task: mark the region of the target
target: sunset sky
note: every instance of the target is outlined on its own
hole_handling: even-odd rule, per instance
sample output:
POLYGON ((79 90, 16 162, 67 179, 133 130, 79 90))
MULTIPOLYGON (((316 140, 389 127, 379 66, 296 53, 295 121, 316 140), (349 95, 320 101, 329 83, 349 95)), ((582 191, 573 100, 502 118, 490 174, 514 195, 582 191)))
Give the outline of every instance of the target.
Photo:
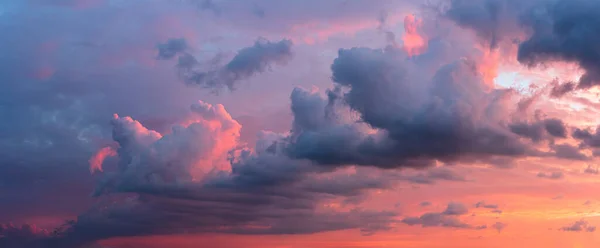
POLYGON ((600 0, 1 0, 0 5, 0 143, 0 248, 377 248, 503 248, 512 247, 579 248, 599 247, 600 203, 600 100, 600 0))

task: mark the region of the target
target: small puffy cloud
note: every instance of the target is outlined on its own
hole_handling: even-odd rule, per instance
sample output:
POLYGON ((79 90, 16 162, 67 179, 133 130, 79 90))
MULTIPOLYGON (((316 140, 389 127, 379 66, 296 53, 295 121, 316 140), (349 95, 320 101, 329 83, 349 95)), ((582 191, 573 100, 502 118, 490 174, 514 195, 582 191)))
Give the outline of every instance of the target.
POLYGON ((473 226, 463 222, 455 217, 442 214, 443 213, 426 213, 418 217, 406 217, 401 221, 406 224, 411 226, 415 225, 419 225, 423 227, 439 227, 462 228, 473 228, 473 226))
POLYGON ((547 173, 543 172, 539 172, 537 175, 537 177, 551 179, 556 180, 564 178, 564 173, 560 171, 555 171, 557 172, 547 173))
POLYGON ((476 208, 480 208, 497 209, 498 207, 498 205, 496 204, 488 204, 484 201, 479 201, 481 202, 477 202, 475 205, 476 208))
POLYGON ((490 212, 494 213, 501 214, 503 213, 503 211, 499 209, 495 209, 490 212))
POLYGON ((171 59, 180 54, 184 53, 188 48, 188 46, 187 41, 183 38, 179 38, 175 39, 169 39, 166 43, 158 44, 157 47, 158 51, 158 55, 157 58, 160 59, 171 59))
POLYGON ((589 174, 597 175, 599 173, 598 168, 599 167, 592 167, 592 165, 588 165, 588 166, 584 171, 584 173, 589 174))
POLYGON ((500 232, 504 229, 506 228, 507 224, 501 222, 497 222, 493 224, 492 227, 493 228, 499 232, 500 232))
POLYGON ((594 232, 596 229, 596 227, 589 224, 587 221, 583 220, 580 220, 575 222, 571 225, 562 227, 562 228, 558 229, 562 231, 575 232, 594 232))
POLYGON ((467 206, 461 203, 457 202, 450 202, 442 213, 442 214, 449 215, 463 215, 468 213, 469 212, 467 206))
POLYGON ((479 229, 483 229, 486 227, 480 226, 473 226, 462 221, 457 216, 468 214, 468 208, 464 204, 456 202, 450 202, 447 206, 445 210, 441 212, 432 212, 426 213, 418 217, 407 217, 402 220, 402 223, 413 226, 414 225, 419 225, 423 227, 445 227, 456 228, 479 229))

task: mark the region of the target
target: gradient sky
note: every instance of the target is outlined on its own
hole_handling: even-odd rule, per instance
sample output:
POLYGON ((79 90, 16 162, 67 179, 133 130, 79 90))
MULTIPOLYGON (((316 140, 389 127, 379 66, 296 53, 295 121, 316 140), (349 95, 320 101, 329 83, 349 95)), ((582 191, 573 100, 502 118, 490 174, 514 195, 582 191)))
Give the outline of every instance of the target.
POLYGON ((4 0, 0 2, 0 114, 0 248, 198 248, 330 248, 339 247, 490 248, 523 247, 574 248, 597 247, 600 243, 595 226, 600 224, 599 170, 600 142, 600 89, 600 0, 91 0, 4 0))

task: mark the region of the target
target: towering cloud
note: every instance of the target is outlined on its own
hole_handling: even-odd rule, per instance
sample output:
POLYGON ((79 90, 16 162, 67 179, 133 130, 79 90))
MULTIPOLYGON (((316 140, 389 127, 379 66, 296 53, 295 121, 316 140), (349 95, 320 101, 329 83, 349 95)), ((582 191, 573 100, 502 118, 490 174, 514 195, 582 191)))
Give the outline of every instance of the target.
MULTIPOLYGON (((338 96, 338 100, 350 107, 363 121, 379 131, 369 133, 358 129, 356 123, 338 124, 321 127, 318 135, 315 130, 308 130, 299 136, 294 144, 293 155, 314 160, 326 164, 359 164, 380 166, 386 168, 407 166, 418 167, 430 165, 436 160, 448 162, 463 159, 479 159, 497 156, 522 156, 535 153, 503 124, 507 117, 507 104, 512 94, 511 90, 491 90, 482 80, 481 75, 474 69, 470 61, 462 60, 443 66, 430 78, 415 71, 417 65, 403 59, 392 52, 365 48, 341 49, 332 66, 334 82, 346 92, 338 96)), ((325 116, 323 110, 319 110, 320 116, 325 116)))

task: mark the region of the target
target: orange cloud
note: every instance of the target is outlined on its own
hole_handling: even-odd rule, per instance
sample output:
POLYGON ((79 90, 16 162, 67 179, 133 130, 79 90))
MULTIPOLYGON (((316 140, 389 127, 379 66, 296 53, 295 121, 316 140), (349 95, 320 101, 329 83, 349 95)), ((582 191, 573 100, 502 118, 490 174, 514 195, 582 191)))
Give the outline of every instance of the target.
POLYGON ((499 68, 500 62, 500 54, 498 49, 491 49, 479 48, 482 52, 482 56, 479 61, 477 67, 478 71, 482 76, 485 83, 489 86, 494 87, 494 80, 498 75, 499 68))
POLYGON ((90 171, 92 174, 97 171, 102 172, 103 170, 102 165, 104 160, 108 157, 116 156, 117 154, 115 150, 111 147, 106 146, 102 148, 95 153, 89 160, 90 171))
POLYGON ((418 29, 422 24, 421 20, 417 20, 414 15, 410 14, 404 18, 404 28, 405 32, 402 38, 404 51, 410 56, 418 55, 422 53, 427 49, 427 45, 424 37, 419 33, 418 29))

